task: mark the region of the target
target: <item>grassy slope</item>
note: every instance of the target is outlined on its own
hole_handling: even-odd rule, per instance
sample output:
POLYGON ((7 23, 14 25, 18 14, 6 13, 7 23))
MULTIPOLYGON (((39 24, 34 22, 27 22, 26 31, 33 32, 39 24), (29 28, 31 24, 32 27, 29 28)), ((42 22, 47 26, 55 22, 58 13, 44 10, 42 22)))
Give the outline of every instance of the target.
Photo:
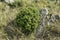
MULTIPOLYGON (((12 9, 5 7, 7 6, 9 6, 5 3, 0 2, 0 40, 3 40, 4 38, 9 39, 7 37, 3 37, 7 34, 4 34, 4 30, 3 30, 6 25, 11 21, 14 20, 14 19, 16 15, 17 10, 18 12, 18 8, 13 8, 15 9, 10 8, 12 9)), ((59 13, 60 9, 60 1, 57 2, 48 0, 38 0, 38 3, 35 3, 35 6, 39 6, 37 7, 40 8, 46 7, 49 8, 49 13, 52 13, 57 14, 58 13, 59 15, 60 11, 59 13)), ((34 40, 34 37, 29 38, 27 37, 25 38, 21 38, 21 40, 29 40, 27 39, 31 40, 34 40)), ((28 5, 33 3, 34 2, 30 3, 32 2, 26 0, 25 2, 26 2, 25 6, 27 4, 28 5)), ((59 25, 60 26, 59 22, 57 25, 59 25)), ((59 29, 59 28, 58 27, 58 29, 59 29)), ((52 40, 52 39, 51 38, 51 40, 52 40)))

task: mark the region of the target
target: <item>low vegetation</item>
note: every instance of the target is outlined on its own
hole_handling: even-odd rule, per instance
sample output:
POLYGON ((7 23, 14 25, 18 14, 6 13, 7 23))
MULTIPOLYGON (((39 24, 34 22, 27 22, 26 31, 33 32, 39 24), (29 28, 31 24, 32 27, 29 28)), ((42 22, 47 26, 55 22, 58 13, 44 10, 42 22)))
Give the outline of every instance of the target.
MULTIPOLYGON (((10 4, 6 3, 4 0, 0 0, 0 40, 40 40, 39 38, 35 38, 34 34, 36 32, 36 29, 38 26, 39 19, 40 17, 38 16, 39 15, 39 11, 41 8, 48 8, 49 11, 49 14, 56 14, 56 15, 60 15, 60 0, 14 0, 15 2, 10 4), (31 35, 29 35, 30 33, 31 35), (27 36, 28 34, 29 36, 27 36), (12 33, 10 34, 10 33, 12 33)), ((42 35, 44 40, 59 40, 60 37, 60 21, 58 20, 55 22, 55 26, 46 26, 46 28, 44 29, 44 32, 43 35, 42 35), (56 26, 56 27, 55 26, 56 26)))

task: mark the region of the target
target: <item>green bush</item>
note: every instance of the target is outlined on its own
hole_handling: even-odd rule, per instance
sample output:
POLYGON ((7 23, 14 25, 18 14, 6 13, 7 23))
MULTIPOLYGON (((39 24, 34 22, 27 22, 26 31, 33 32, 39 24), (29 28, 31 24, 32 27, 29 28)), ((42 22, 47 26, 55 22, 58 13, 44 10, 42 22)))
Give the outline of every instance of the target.
POLYGON ((27 33, 31 33, 34 32, 38 25, 39 18, 39 14, 37 8, 33 7, 23 7, 19 10, 21 11, 17 14, 16 21, 16 22, 19 28, 20 26, 23 32, 29 34, 27 33))

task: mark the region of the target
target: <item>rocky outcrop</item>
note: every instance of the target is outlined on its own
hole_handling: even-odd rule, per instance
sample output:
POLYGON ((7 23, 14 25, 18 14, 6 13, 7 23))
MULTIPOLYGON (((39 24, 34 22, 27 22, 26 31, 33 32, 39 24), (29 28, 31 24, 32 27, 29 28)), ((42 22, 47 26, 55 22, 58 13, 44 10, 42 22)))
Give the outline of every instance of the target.
MULTIPOLYGON (((51 26, 57 27, 56 24, 57 21, 60 21, 60 16, 59 15, 49 14, 48 13, 48 9, 46 8, 40 10, 40 16, 39 14, 40 18, 40 21, 37 29, 36 32, 35 36, 38 37, 42 37, 44 32, 44 29, 47 25, 48 27, 51 26)), ((56 28, 55 27, 55 29, 56 29, 56 28)))

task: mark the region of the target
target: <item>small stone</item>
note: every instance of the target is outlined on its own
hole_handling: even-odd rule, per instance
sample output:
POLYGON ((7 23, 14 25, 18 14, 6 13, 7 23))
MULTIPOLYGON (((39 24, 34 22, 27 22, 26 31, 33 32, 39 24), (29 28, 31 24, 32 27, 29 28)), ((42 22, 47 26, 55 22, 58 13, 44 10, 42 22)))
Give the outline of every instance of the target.
POLYGON ((5 0, 5 2, 9 4, 9 3, 13 3, 15 1, 13 0, 5 0))
POLYGON ((40 14, 47 15, 48 13, 48 9, 47 8, 43 8, 40 10, 40 14))
POLYGON ((59 20, 60 19, 59 15, 55 15, 55 18, 59 20))

